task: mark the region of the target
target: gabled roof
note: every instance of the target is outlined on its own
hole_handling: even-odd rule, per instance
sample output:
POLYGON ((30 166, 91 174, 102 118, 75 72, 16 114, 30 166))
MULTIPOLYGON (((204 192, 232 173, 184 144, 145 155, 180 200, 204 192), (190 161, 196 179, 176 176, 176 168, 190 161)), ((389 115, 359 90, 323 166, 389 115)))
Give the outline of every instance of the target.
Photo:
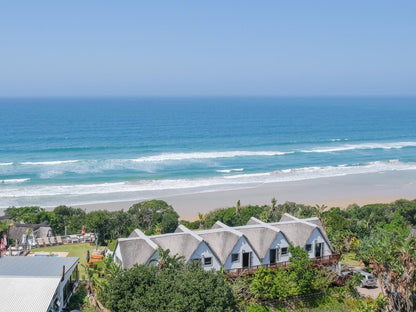
POLYGON ((294 221, 287 221, 283 222, 275 223, 272 224, 280 229, 286 236, 293 245, 296 246, 304 247, 307 241, 317 226, 306 222, 294 221))
POLYGON ((11 225, 9 229, 9 237, 15 240, 19 240, 19 242, 22 238, 23 234, 28 234, 29 230, 31 230, 34 232, 38 231, 37 232, 37 237, 47 237, 49 230, 52 230, 48 222, 44 221, 43 223, 37 224, 20 223, 16 222, 11 225))
POLYGON ((323 228, 323 226, 319 218, 317 217, 311 217, 313 218, 302 219, 302 220, 307 222, 312 223, 320 227, 321 228, 323 228))
MULTIPOLYGON (((265 257, 271 245, 276 238, 281 232, 277 227, 272 226, 257 219, 253 217, 253 223, 245 226, 236 227, 237 230, 244 234, 245 238, 246 237, 258 256, 259 256, 261 260, 265 257)), ((283 237, 287 240, 284 234, 282 233, 283 237)))
POLYGON ((284 213, 279 222, 295 221, 298 221, 299 219, 287 213, 284 213))
POLYGON ((199 235, 208 245, 216 255, 222 265, 226 260, 237 243, 243 235, 242 233, 218 221, 217 221, 212 229, 208 230, 196 231, 195 233, 199 235))
POLYGON ((184 257, 186 262, 190 260, 191 257, 195 251, 199 246, 202 240, 201 238, 197 238, 196 236, 190 233, 182 232, 176 232, 178 233, 173 233, 154 236, 149 237, 150 239, 164 250, 169 249, 171 255, 177 254, 184 257))
POLYGON ((282 217, 280 221, 275 223, 271 223, 271 225, 275 226, 281 230, 286 236, 294 246, 304 247, 312 232, 316 229, 320 232, 322 236, 331 250, 334 251, 319 219, 315 217, 304 219, 300 219, 293 216, 289 214, 285 213, 282 217))
POLYGON ((124 238, 118 239, 117 248, 119 248, 121 257, 122 259, 123 267, 128 269, 132 267, 136 264, 146 264, 156 251, 158 246, 152 242, 149 238, 143 237, 134 237, 132 238, 124 238))

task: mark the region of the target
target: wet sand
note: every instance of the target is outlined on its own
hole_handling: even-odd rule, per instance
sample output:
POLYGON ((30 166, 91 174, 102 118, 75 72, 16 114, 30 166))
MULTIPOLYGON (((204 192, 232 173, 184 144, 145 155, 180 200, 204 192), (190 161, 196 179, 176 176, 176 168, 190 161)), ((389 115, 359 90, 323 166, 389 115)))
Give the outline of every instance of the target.
MULTIPOLYGON (((191 220, 197 219, 198 212, 206 213, 215 209, 234 206, 239 199, 242 206, 251 204, 256 205, 269 204, 274 196, 279 204, 289 201, 306 204, 324 204, 330 207, 336 206, 344 208, 351 204, 388 203, 402 198, 407 199, 416 199, 416 171, 410 170, 408 171, 394 171, 366 174, 362 174, 288 182, 262 184, 238 190, 215 191, 171 196, 158 196, 157 199, 162 199, 174 207, 182 219, 191 220)), ((72 205, 76 207, 80 207, 88 211, 97 209, 118 210, 122 209, 127 210, 130 206, 139 201, 118 201, 120 202, 90 204, 84 205, 72 205)))

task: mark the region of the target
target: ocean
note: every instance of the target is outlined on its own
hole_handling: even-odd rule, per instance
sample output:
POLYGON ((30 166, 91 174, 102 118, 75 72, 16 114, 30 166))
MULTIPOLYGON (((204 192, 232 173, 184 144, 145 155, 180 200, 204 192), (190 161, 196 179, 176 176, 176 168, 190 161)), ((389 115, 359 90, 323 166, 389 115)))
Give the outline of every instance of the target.
POLYGON ((409 170, 416 170, 416 97, 284 97, 270 98, 208 97, 170 98, 166 97, 128 98, 0 98, 0 207, 35 205, 46 207, 152 199, 162 196, 244 188, 265 183, 303 180, 363 173, 409 170))

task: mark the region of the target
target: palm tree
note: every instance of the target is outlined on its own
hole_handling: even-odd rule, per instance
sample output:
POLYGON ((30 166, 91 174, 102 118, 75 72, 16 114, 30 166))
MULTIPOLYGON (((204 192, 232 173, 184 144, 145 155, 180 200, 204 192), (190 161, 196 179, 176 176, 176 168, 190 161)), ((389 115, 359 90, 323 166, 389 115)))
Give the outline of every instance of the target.
POLYGON ((206 219, 206 215, 201 214, 203 213, 198 213, 198 216, 200 224, 200 229, 203 229, 204 228, 206 219))
POLYGON ((170 250, 168 249, 165 250, 160 247, 159 246, 157 250, 158 252, 158 257, 157 259, 153 259, 149 262, 151 263, 156 261, 160 272, 161 271, 168 269, 176 269, 181 267, 185 264, 184 263, 185 258, 176 254, 173 256, 169 256, 170 250))
POLYGON ((271 206, 269 215, 268 220, 269 221, 273 221, 275 217, 277 212, 276 205, 277 202, 275 198, 273 197, 271 201, 271 206))
POLYGON ((240 208, 240 200, 238 200, 236 206, 236 215, 239 216, 240 216, 241 209, 240 208))
POLYGON ((163 230, 162 225, 159 223, 158 222, 155 226, 155 230, 154 230, 157 235, 162 234, 163 230))
POLYGON ((315 206, 318 211, 318 217, 322 225, 322 226, 326 232, 325 222, 324 224, 323 216, 323 212, 329 207, 323 204, 322 205, 316 204, 315 206))

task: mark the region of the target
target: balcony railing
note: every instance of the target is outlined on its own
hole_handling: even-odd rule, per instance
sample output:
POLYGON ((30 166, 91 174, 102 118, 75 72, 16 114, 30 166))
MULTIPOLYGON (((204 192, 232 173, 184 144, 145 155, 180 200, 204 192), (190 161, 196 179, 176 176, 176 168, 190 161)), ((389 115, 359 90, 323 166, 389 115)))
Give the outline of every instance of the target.
MULTIPOLYGON (((259 268, 263 268, 276 269, 288 266, 290 263, 290 261, 283 261, 285 262, 280 262, 269 264, 258 265, 241 268, 233 269, 226 270, 227 276, 230 277, 237 277, 241 275, 250 275, 255 273, 259 268)), ((312 266, 329 265, 335 264, 339 262, 340 255, 335 253, 334 254, 326 256, 316 258, 312 258, 313 261, 312 266)))

